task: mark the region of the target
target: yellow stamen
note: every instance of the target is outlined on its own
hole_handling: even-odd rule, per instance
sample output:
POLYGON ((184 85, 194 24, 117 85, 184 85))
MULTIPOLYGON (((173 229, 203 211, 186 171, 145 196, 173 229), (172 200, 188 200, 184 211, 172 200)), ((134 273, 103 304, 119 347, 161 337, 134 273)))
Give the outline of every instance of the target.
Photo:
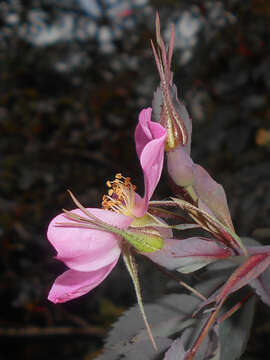
POLYGON ((124 177, 121 173, 117 173, 114 180, 110 181, 109 179, 106 183, 108 189, 108 195, 104 195, 102 199, 102 207, 106 210, 110 210, 118 212, 127 215, 131 216, 134 205, 135 199, 135 192, 136 186, 131 183, 131 177, 124 177))

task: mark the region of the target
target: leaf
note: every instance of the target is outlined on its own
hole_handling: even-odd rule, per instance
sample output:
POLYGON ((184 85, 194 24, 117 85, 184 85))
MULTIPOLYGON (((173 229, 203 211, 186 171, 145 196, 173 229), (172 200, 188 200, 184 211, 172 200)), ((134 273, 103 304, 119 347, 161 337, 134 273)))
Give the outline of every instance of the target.
MULTIPOLYGON (((242 306, 238 311, 221 323, 216 323, 211 330, 210 330, 200 346, 193 359, 196 360, 235 360, 239 358, 245 350, 254 316, 255 306, 255 297, 250 297, 242 306)), ((207 320, 207 316, 201 315, 191 326, 185 329, 180 338, 174 341, 169 350, 166 352, 164 360, 186 359, 186 356, 200 334, 207 320)), ((232 306, 246 295, 247 291, 242 291, 239 293, 235 294, 223 308, 220 314, 226 313, 232 306)))
POLYGON ((253 238, 249 237, 243 237, 241 238, 243 242, 243 244, 244 242, 246 246, 251 246, 249 247, 253 246, 255 247, 256 246, 262 246, 261 243, 253 238))
POLYGON ((270 254, 256 254, 258 255, 253 255, 248 258, 243 264, 236 269, 227 281, 217 297, 216 298, 216 303, 222 302, 228 295, 238 290, 249 283, 252 280, 256 278, 266 270, 270 265, 270 254))
POLYGON ((224 235, 219 239, 229 247, 237 248, 242 250, 245 255, 247 255, 247 252, 239 236, 233 231, 228 227, 219 221, 219 220, 212 216, 206 211, 199 208, 184 200, 176 198, 171 198, 175 203, 179 205, 179 207, 187 211, 191 217, 207 231, 212 231, 210 232, 219 235, 224 235))
POLYGON ((259 277, 251 281, 250 281, 249 285, 253 288, 256 293, 261 299, 263 302, 269 306, 270 306, 270 267, 268 267, 259 277))
POLYGON ((162 249, 153 253, 147 254, 146 256, 156 263, 170 270, 176 270, 183 273, 187 273, 192 272, 201 268, 214 261, 223 259, 233 255, 232 250, 223 248, 217 245, 214 240, 212 240, 205 238, 194 237, 183 240, 168 239, 164 240, 164 244, 162 249))
MULTIPOLYGON (((208 265, 206 269, 202 273, 197 275, 199 278, 198 284, 194 288, 208 298, 205 302, 200 303, 196 313, 204 307, 209 304, 213 302, 221 287, 225 282, 231 275, 235 270, 238 263, 232 258, 226 260, 222 260, 208 265)), ((245 245, 260 245, 257 241, 251 238, 244 237, 241 239, 245 245)))
MULTIPOLYGON (((164 360, 185 360, 189 350, 191 350, 192 345, 199 335, 202 328, 206 320, 202 318, 198 319, 195 326, 188 328, 181 334, 181 337, 174 341, 170 348, 165 355, 164 360)), ((198 350, 194 356, 193 360, 219 360, 219 344, 217 330, 217 325, 209 331, 201 345, 198 350)))
MULTIPOLYGON (((219 325, 220 350, 220 360, 235 360, 240 358, 244 351, 249 337, 250 331, 253 321, 255 310, 255 306, 256 300, 254 295, 253 297, 249 298, 240 309, 229 318, 224 321, 219 325)), ((245 291, 240 291, 235 298, 235 296, 231 299, 223 307, 221 313, 224 313, 229 310, 232 305, 239 299, 243 298, 245 291)))
POLYGON ((223 187, 214 180, 204 168, 199 165, 195 165, 194 170, 194 187, 199 198, 211 211, 218 220, 228 227, 234 232, 234 228, 232 223, 230 214, 225 193, 223 187))
MULTIPOLYGON (((198 274, 198 282, 195 288, 206 297, 209 297, 214 292, 222 286, 235 269, 236 265, 232 262, 224 260, 222 260, 208 265, 201 274, 198 274)), ((200 306, 203 305, 201 302, 200 306)))
POLYGON ((122 358, 122 354, 118 353, 117 351, 112 350, 108 351, 104 351, 101 355, 94 359, 97 360, 120 360, 122 358))
MULTIPOLYGON (((178 146, 176 149, 167 152, 167 167, 168 173, 172 181, 178 186, 184 188, 187 192, 187 188, 193 187, 194 179, 194 167, 195 165, 189 154, 185 150, 182 146, 178 146)), ((194 202, 197 198, 196 193, 195 195, 194 202)))
POLYGON ((140 342, 139 345, 137 344, 128 345, 123 353, 124 356, 123 359, 132 360, 136 360, 140 359, 147 360, 160 360, 163 358, 163 354, 171 344, 173 340, 166 338, 157 338, 158 353, 153 348, 152 344, 147 340, 140 342))
POLYGON ((96 360, 136 360, 140 359, 147 360, 160 360, 163 358, 163 354, 168 348, 173 341, 167 338, 162 338, 156 337, 156 340, 158 348, 158 352, 155 351, 150 340, 145 340, 139 343, 139 345, 136 343, 127 345, 122 347, 123 348, 105 350, 103 354, 95 359, 96 360))
MULTIPOLYGON (((156 337, 164 337, 171 336, 187 327, 191 325, 193 325, 196 320, 189 317, 185 318, 175 316, 160 322, 152 327, 153 332, 154 332, 156 337)), ((142 330, 139 334, 132 339, 132 341, 139 342, 143 341, 146 337, 146 331, 142 330)))
MULTIPOLYGON (((204 360, 208 359, 217 360, 235 360, 239 358, 245 350, 254 316, 255 306, 255 297, 249 297, 247 301, 230 317, 221 323, 218 321, 208 332, 202 343, 199 347, 193 359, 196 360, 204 360)), ((178 340, 172 344, 171 348, 167 351, 166 355, 170 353, 180 355, 180 359, 185 359, 185 357, 181 357, 183 352, 186 356, 200 335, 211 313, 211 312, 207 315, 201 315, 194 325, 186 329, 178 340), (178 350, 176 347, 177 343, 179 346, 178 350)), ((227 313, 236 303, 238 304, 247 294, 246 288, 233 295, 219 313, 223 315, 227 313)), ((178 359, 178 357, 165 357, 165 360, 178 359)))
MULTIPOLYGON (((270 306, 270 267, 268 267, 259 277, 251 281, 250 281, 249 285, 253 288, 256 293, 261 299, 264 303, 270 306)), ((266 246, 263 246, 256 240, 252 238, 243 238, 246 243, 253 247, 249 247, 248 250, 250 252, 254 252, 255 249, 260 249, 258 250, 262 251, 270 248, 266 246)))
POLYGON ((185 339, 183 334, 181 337, 174 341, 170 348, 166 353, 164 359, 165 360, 174 360, 176 359, 181 360, 185 360, 186 355, 187 353, 184 347, 184 343, 185 339))
MULTIPOLYGON (((154 350, 150 342, 142 320, 138 313, 138 306, 131 308, 116 322, 107 339, 104 353, 96 360, 135 360, 140 359, 159 360, 163 359, 163 354, 167 350, 164 360, 180 360, 184 350, 184 356, 198 336, 209 313, 203 313, 197 318, 192 318, 192 315, 202 302, 192 295, 178 294, 171 294, 160 299, 154 303, 145 305, 145 310, 150 320, 151 328, 158 347, 158 354, 154 350), (181 337, 173 342, 170 338, 182 331, 181 337)), ((244 350, 253 318, 254 306, 254 299, 249 299, 236 313, 211 330, 199 348, 194 360, 237 360, 244 350), (220 331, 220 346, 216 338, 220 331), (230 343, 232 343, 232 348, 230 351, 230 343)), ((235 268, 235 264, 224 260, 209 265, 205 271, 200 275, 199 284, 195 287, 206 296, 210 295, 225 282, 235 268)), ((226 313, 241 294, 236 293, 226 302, 221 314, 226 313)), ((251 241, 244 241, 250 245, 251 241)))
MULTIPOLYGON (((142 320, 138 315, 138 305, 129 310, 115 323, 113 328, 108 337, 104 354, 97 358, 97 360, 135 360, 139 359, 152 360, 173 360, 185 359, 184 357, 200 333, 209 314, 202 314, 197 318, 192 318, 191 314, 193 313, 200 303, 200 300, 191 295, 177 294, 171 294, 160 299, 153 304, 145 304, 145 310, 151 322, 151 328, 157 344, 158 349, 158 353, 155 352, 150 342, 142 320), (182 331, 181 337, 174 342, 169 338, 182 331), (165 358, 163 355, 166 350, 165 358)), ((254 309, 254 299, 250 299, 240 310, 224 321, 217 327, 211 329, 195 355, 194 360, 237 360, 244 350, 252 321, 254 309), (217 336, 221 330, 221 336, 220 345, 217 336), (229 349, 231 340, 232 342, 232 350, 229 349), (226 358, 221 354, 226 353, 226 358), (231 339, 233 335, 233 342, 231 339)), ((233 267, 229 262, 222 261, 211 265, 204 273, 200 280, 200 290, 203 290, 206 295, 210 294, 216 286, 221 284, 232 271, 233 267), (218 281, 213 282, 216 274, 218 281)), ((226 313, 239 294, 237 293, 232 297, 232 301, 226 304, 222 313, 226 313)))
POLYGON ((148 334, 145 329, 144 324, 140 316, 138 316, 138 305, 130 309, 125 313, 120 318, 114 325, 107 339, 104 354, 97 358, 97 360, 113 360, 124 359, 133 360, 141 359, 150 360, 163 359, 160 357, 173 341, 168 338, 183 329, 193 324, 196 320, 191 318, 191 315, 199 304, 200 300, 191 295, 179 294, 172 294, 159 299, 156 303, 145 305, 145 310, 151 320, 151 328, 157 344, 158 352, 156 352, 148 339, 148 334))
MULTIPOLYGON (((126 359, 131 360, 140 359, 161 359, 160 355, 172 344, 172 340, 168 338, 184 330, 189 329, 186 336, 185 344, 191 343, 195 329, 198 332, 203 320, 203 315, 200 320, 192 318, 192 314, 200 302, 200 300, 191 295, 177 294, 172 294, 162 298, 155 303, 146 305, 145 309, 147 313, 152 320, 151 328, 156 340, 158 348, 158 354, 153 352, 154 351, 151 347, 147 332, 144 328, 142 321, 138 325, 137 306, 129 310, 114 324, 114 328, 109 335, 105 348, 105 353, 96 360, 111 360, 126 359), (111 358, 107 357, 111 353, 111 358), (137 353, 137 359, 135 356, 137 353)), ((216 346, 216 342, 213 342, 213 334, 207 339, 206 346, 202 346, 202 352, 206 353, 206 349, 211 349, 216 346), (210 340, 212 345, 210 346, 210 340)), ((174 347, 170 352, 178 351, 174 347)))
MULTIPOLYGON (((191 295, 179 294, 173 294, 163 297, 152 304, 145 304, 145 310, 150 320, 150 325, 154 336, 161 336, 166 337, 170 336, 180 329, 179 328, 182 321, 190 318, 192 313, 194 312, 200 302, 200 300, 191 295)), ((140 342, 148 338, 142 319, 138 315, 138 306, 134 306, 123 314, 114 325, 108 336, 105 347, 114 349, 130 342, 140 342)))
MULTIPOLYGON (((235 269, 221 289, 216 290, 207 300, 202 302, 199 306, 198 310, 213 302, 217 304, 221 304, 231 294, 249 284, 251 285, 251 281, 252 281, 269 269, 270 263, 270 253, 258 253, 247 258, 244 263, 235 269)), ((199 289, 196 290, 200 291, 199 289)))
MULTIPOLYGON (((208 356, 211 360, 218 351, 219 346, 218 345, 217 326, 212 326, 214 327, 210 328, 201 344, 197 350, 194 359, 202 360, 203 359, 208 359, 208 356)), ((205 326, 208 321, 210 314, 201 314, 197 319, 196 325, 186 330, 186 333, 189 333, 189 337, 187 339, 186 346, 185 344, 187 350, 191 351, 202 332, 205 326)))

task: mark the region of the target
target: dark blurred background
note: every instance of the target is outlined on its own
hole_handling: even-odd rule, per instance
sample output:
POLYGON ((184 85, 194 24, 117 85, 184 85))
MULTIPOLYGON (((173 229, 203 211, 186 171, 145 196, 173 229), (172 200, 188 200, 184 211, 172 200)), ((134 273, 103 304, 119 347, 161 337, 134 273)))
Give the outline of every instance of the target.
MULTIPOLYGON (((127 273, 121 262, 103 284, 86 296, 65 304, 55 305, 46 301, 47 294, 54 279, 65 270, 64 265, 53 260, 54 251, 46 239, 46 229, 50 220, 64 208, 74 208, 65 189, 70 189, 86 207, 100 206, 102 197, 106 190, 105 182, 119 172, 131 177, 142 193, 142 175, 136 158, 133 135, 139 112, 143 107, 151 106, 152 95, 159 81, 152 54, 149 40, 154 38, 155 9, 159 9, 164 37, 168 38, 172 21, 176 28, 176 42, 173 63, 174 78, 179 90, 179 97, 184 100, 193 120, 193 158, 205 167, 215 179, 224 185, 235 226, 239 235, 253 235, 263 243, 269 243, 270 187, 270 100, 270 2, 266 0, 189 1, 182 0, 1 0, 0 5, 0 233, 1 244, 0 261, 1 266, 0 281, 0 359, 53 360, 92 360, 101 348, 106 331, 123 310, 135 302, 134 292, 127 273)), ((269 310, 259 302, 253 331, 245 359, 269 359, 266 348, 270 333, 269 310)), ((141 266, 144 299, 149 300, 167 289, 152 275, 150 266, 141 266)), ((157 192, 160 198, 168 196, 170 192, 164 175, 157 192)))

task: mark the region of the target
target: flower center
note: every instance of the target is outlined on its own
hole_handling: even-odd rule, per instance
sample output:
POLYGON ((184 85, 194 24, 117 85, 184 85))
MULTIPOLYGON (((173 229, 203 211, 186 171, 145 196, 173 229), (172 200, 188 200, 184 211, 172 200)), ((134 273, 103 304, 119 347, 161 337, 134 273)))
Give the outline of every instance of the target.
POLYGON ((121 173, 117 173, 113 181, 107 181, 106 184, 108 188, 108 194, 103 196, 102 207, 106 210, 110 210, 129 216, 133 216, 132 211, 134 207, 135 201, 135 192, 136 186, 132 184, 129 177, 124 177, 121 173))

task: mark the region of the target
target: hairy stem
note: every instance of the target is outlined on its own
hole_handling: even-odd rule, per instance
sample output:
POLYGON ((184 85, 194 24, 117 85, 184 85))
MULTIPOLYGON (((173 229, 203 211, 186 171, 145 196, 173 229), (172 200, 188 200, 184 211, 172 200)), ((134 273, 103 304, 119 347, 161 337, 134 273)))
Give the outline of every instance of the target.
POLYGON ((133 282, 136 294, 139 307, 150 339, 152 343, 155 350, 158 351, 158 349, 155 341, 152 334, 147 318, 145 313, 141 295, 140 284, 139 284, 137 268, 134 258, 130 251, 129 247, 125 247, 123 251, 123 256, 125 264, 128 270, 133 282))

